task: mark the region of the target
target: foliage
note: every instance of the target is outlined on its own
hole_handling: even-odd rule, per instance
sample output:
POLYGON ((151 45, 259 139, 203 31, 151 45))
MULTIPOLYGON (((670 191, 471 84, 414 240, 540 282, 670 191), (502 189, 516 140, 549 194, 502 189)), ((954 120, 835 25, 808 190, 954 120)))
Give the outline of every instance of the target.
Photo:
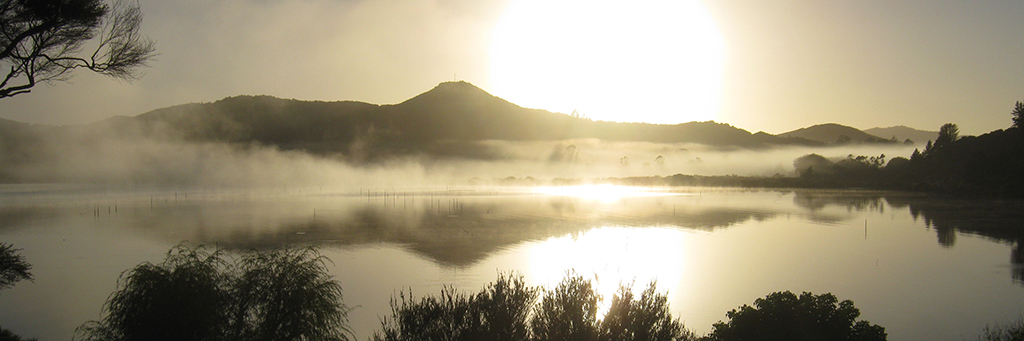
POLYGON ((131 79, 135 77, 135 69, 146 64, 153 56, 154 43, 138 33, 142 17, 139 6, 116 1, 113 6, 104 5, 101 0, 0 0, 0 66, 8 72, 0 84, 0 99, 29 92, 37 83, 65 80, 73 69, 85 68, 98 73, 122 79, 131 79), (98 36, 96 49, 88 55, 80 55, 83 45, 98 36))
POLYGON ((118 282, 119 290, 110 296, 105 304, 106 316, 99 321, 90 321, 77 329, 75 334, 81 334, 85 340, 217 340, 223 335, 229 322, 229 312, 232 300, 230 293, 231 278, 227 271, 228 264, 223 260, 221 252, 210 252, 203 247, 189 248, 183 245, 179 245, 169 251, 164 262, 157 264, 146 262, 126 272, 118 282))
POLYGON ((677 319, 673 319, 668 308, 667 296, 659 294, 655 291, 655 283, 651 282, 642 293, 639 300, 635 300, 630 286, 622 286, 613 298, 610 309, 600 324, 599 335, 599 340, 604 341, 622 340, 653 341, 692 340, 696 339, 693 333, 685 329, 682 323, 677 319))
POLYGON ((951 123, 947 123, 940 127, 939 134, 933 146, 935 148, 943 147, 955 141, 959 138, 959 130, 956 124, 951 123))
POLYGON ((986 326, 982 333, 978 338, 979 341, 1024 341, 1024 319, 1019 319, 1008 325, 986 326))
POLYGON ((25 339, 9 330, 4 328, 0 328, 0 341, 34 341, 38 340, 34 338, 30 339, 25 339))
POLYGON ((545 291, 540 304, 534 308, 534 316, 530 323, 534 340, 542 341, 555 340, 569 340, 580 341, 597 339, 597 303, 600 298, 594 290, 591 282, 578 275, 572 275, 567 277, 557 286, 553 290, 545 291))
POLYGON ((326 258, 312 248, 294 249, 285 248, 274 252, 252 253, 243 256, 238 265, 239 278, 235 280, 232 291, 236 304, 232 312, 233 336, 240 340, 344 340, 349 331, 346 324, 348 310, 343 304, 342 288, 326 271, 326 258))
POLYGON ((484 333, 490 340, 501 341, 526 340, 530 333, 528 322, 530 310, 537 298, 539 289, 527 286, 522 276, 499 274, 497 280, 486 287, 484 291, 477 295, 477 302, 481 306, 483 322, 482 326, 484 333))
POLYGON ((790 291, 773 293, 754 301, 754 307, 744 305, 727 313, 729 321, 714 323, 712 332, 705 339, 713 341, 748 340, 785 340, 789 341, 812 340, 886 340, 885 328, 863 321, 853 322, 861 314, 852 301, 846 300, 839 302, 835 296, 829 293, 816 296, 810 293, 804 292, 798 297, 790 291))
POLYGON ((21 249, 14 249, 13 245, 0 242, 0 289, 5 289, 11 287, 17 282, 23 280, 32 280, 33 278, 30 272, 32 266, 24 260, 24 257, 17 253, 21 249))
POLYGON ((696 340, 695 336, 677 319, 672 318, 665 295, 658 294, 652 282, 637 300, 633 295, 630 287, 622 287, 614 297, 609 311, 602 321, 597 318, 597 306, 599 297, 595 292, 591 282, 578 275, 571 274, 552 290, 543 292, 543 299, 537 300, 540 289, 526 286, 521 275, 502 275, 477 295, 460 294, 452 287, 444 287, 439 295, 414 299, 411 293, 402 292, 392 303, 392 316, 382 319, 382 330, 374 334, 373 340, 645 340, 696 340))
POLYGON ((86 340, 347 340, 347 308, 343 305, 340 285, 329 277, 322 257, 313 249, 284 249, 246 254, 234 264, 227 262, 220 251, 211 252, 201 246, 191 248, 182 243, 169 251, 165 260, 159 264, 143 263, 124 273, 118 284, 119 289, 105 303, 105 316, 99 321, 88 321, 76 330, 76 335, 86 340))
POLYGON ((1017 101, 1013 110, 1011 113, 1013 122, 1012 127, 1017 128, 1024 128, 1022 125, 1024 125, 1024 103, 1017 101))
POLYGON ((537 297, 538 289, 526 286, 523 276, 500 275, 498 279, 476 295, 466 295, 458 293, 453 287, 444 287, 439 296, 428 296, 416 301, 411 293, 402 292, 397 299, 392 299, 392 317, 382 319, 382 330, 376 333, 372 339, 380 340, 526 340, 530 334, 527 322, 530 309, 537 297))
POLYGON ((801 177, 808 178, 816 175, 830 174, 835 163, 820 155, 811 153, 800 157, 794 160, 794 167, 800 175, 801 177))
POLYGON ((881 169, 885 164, 885 154, 882 154, 876 157, 874 156, 867 157, 869 156, 860 155, 856 156, 849 154, 847 158, 835 164, 841 168, 868 168, 881 169))
POLYGON ((475 297, 458 293, 453 287, 445 286, 439 296, 428 296, 416 301, 410 291, 407 298, 405 291, 401 293, 398 299, 392 299, 391 305, 393 313, 391 318, 382 320, 382 331, 375 333, 374 340, 404 341, 421 340, 475 340, 482 331, 482 326, 478 304, 475 297))

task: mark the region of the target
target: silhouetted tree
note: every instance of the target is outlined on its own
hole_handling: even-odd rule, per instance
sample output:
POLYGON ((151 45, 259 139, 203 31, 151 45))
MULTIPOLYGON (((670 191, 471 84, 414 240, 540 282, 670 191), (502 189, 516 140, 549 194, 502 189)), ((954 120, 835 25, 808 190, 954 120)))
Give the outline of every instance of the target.
POLYGON ((597 304, 599 297, 594 290, 591 282, 578 275, 573 274, 568 276, 554 289, 545 292, 539 305, 534 308, 534 316, 531 321, 532 339, 538 341, 589 341, 597 339, 597 304))
POLYGON ((959 130, 956 124, 951 123, 947 123, 940 127, 939 134, 937 138, 933 147, 938 148, 950 144, 958 139, 959 130))
POLYGON ((237 266, 241 274, 232 287, 233 297, 236 303, 232 312, 232 329, 238 340, 348 340, 347 314, 349 309, 343 304, 342 286, 327 273, 326 263, 327 259, 312 248, 293 249, 285 248, 269 252, 255 252, 244 255, 237 266))
POLYGON ((143 15, 137 5, 117 1, 110 7, 99 0, 0 0, 0 65, 7 73, 0 82, 0 99, 30 92, 32 87, 40 83, 66 80, 73 69, 84 68, 102 74, 122 79, 136 78, 135 69, 146 64, 154 55, 155 46, 152 41, 138 33, 143 15), (98 35, 96 50, 84 55, 80 54, 84 44, 98 35))
POLYGON ((835 296, 829 293, 816 296, 810 293, 804 292, 798 297, 790 291, 773 293, 754 301, 754 307, 744 305, 727 313, 729 321, 714 323, 712 332, 705 338, 714 341, 729 341, 736 340, 751 341, 770 340, 786 341, 839 340, 886 340, 886 334, 883 327, 863 321, 853 321, 861 314, 850 299, 839 302, 835 296))
POLYGON ((34 338, 30 339, 25 339, 9 330, 4 328, 0 328, 0 341, 34 341, 38 340, 34 338))
POLYGON ((1013 110, 1011 113, 1013 123, 1011 127, 1020 128, 1024 128, 1021 123, 1024 123, 1024 103, 1017 101, 1013 110))
MULTIPOLYGON (((17 282, 24 280, 32 280, 31 267, 18 252, 21 249, 14 249, 13 245, 0 242, 0 290, 8 288, 12 286, 17 282)), ((7 329, 0 327, 0 341, 21 341, 25 339, 7 329)), ((31 341, 36 339, 27 339, 31 341)))
POLYGON ((85 340, 348 340, 346 315, 348 310, 343 304, 339 285, 329 279, 323 258, 313 249, 283 249, 244 255, 235 266, 227 262, 220 251, 211 252, 200 246, 192 248, 180 244, 168 252, 166 259, 160 264, 143 263, 124 273, 118 283, 119 288, 104 304, 105 315, 101 320, 86 322, 76 330, 76 335, 85 340))
POLYGON ((99 321, 90 321, 77 328, 76 332, 85 340, 220 340, 227 331, 231 304, 230 277, 224 273, 228 265, 222 258, 221 252, 210 252, 203 247, 189 248, 183 245, 179 245, 169 251, 164 262, 157 264, 146 262, 123 274, 118 284, 119 290, 110 296, 105 304, 106 315, 99 321))
POLYGON ((32 266, 24 260, 24 257, 19 254, 20 249, 14 249, 12 244, 0 243, 0 290, 8 288, 12 286, 17 282, 24 280, 32 280, 33 278, 30 272, 32 266))
POLYGON ((835 164, 823 156, 816 154, 808 154, 795 159, 793 163, 796 170, 801 177, 810 177, 816 174, 830 174, 834 165, 835 164))
POLYGON ((600 325, 598 339, 602 341, 662 341, 695 340, 696 336, 692 332, 688 331, 678 319, 673 319, 670 312, 666 296, 659 294, 655 291, 655 283, 651 282, 643 292, 639 300, 635 300, 630 286, 622 286, 613 298, 610 309, 603 319, 600 325))

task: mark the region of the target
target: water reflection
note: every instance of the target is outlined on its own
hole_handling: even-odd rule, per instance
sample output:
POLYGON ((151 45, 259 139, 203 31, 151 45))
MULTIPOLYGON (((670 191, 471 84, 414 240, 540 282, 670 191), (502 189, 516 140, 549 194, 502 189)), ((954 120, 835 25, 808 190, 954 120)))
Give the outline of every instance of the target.
POLYGON ((388 295, 407 286, 434 292, 442 284, 454 284, 471 291, 493 280, 497 269, 523 272, 532 285, 553 286, 570 269, 597 281, 601 295, 611 297, 620 282, 644 284, 655 279, 690 326, 707 328, 730 309, 777 290, 832 292, 853 299, 881 324, 908 339, 929 339, 929 335, 977 328, 1019 311, 1020 283, 1024 283, 1024 250, 1020 226, 1024 226, 1024 209, 1019 202, 991 200, 976 201, 884 192, 853 191, 676 189, 653 196, 626 195, 610 201, 581 195, 537 193, 527 189, 493 189, 359 190, 354 193, 314 189, 286 189, 264 192, 80 192, 9 194, 0 185, 0 238, 24 249, 38 272, 37 281, 0 298, 0 304, 37 304, 45 307, 23 317, 0 311, 0 321, 36 326, 25 330, 70 330, 93 316, 116 282, 117 274, 141 262, 159 260, 170 246, 184 240, 233 250, 301 243, 320 244, 338 265, 333 269, 362 310, 353 315, 361 334, 380 326, 376 316, 387 312, 388 295), (971 318, 931 316, 934 311, 971 318), (933 327, 941 319, 944 330, 933 327))
POLYGON ((823 222, 839 222, 850 218, 828 212, 829 207, 838 207, 850 212, 870 212, 885 213, 886 206, 895 209, 907 209, 915 221, 921 219, 926 228, 935 230, 938 245, 949 249, 956 245, 958 233, 983 236, 1012 246, 1010 258, 1013 280, 1024 284, 1024 202, 1017 200, 940 197, 919 194, 865 191, 796 191, 793 198, 793 203, 808 210, 812 220, 823 222))
POLYGON ((665 193, 652 196, 616 191, 617 200, 609 201, 571 195, 540 195, 529 193, 445 191, 418 193, 376 193, 356 196, 327 194, 281 195, 226 194, 176 193, 175 198, 119 197, 116 210, 112 198, 99 203, 91 201, 70 207, 44 205, 0 208, 0 230, 29 226, 35 221, 56 218, 80 220, 158 238, 170 243, 186 240, 232 249, 264 248, 289 243, 313 243, 342 246, 381 243, 398 244, 443 266, 460 267, 470 266, 494 253, 520 243, 580 233, 604 226, 662 226, 709 230, 723 228, 750 220, 763 221, 780 213, 763 208, 753 208, 708 195, 682 196, 665 193))
POLYGON ((603 316, 611 306, 612 299, 621 284, 639 284, 632 286, 634 294, 640 294, 645 284, 655 282, 663 288, 686 288, 682 275, 686 270, 687 260, 685 246, 688 233, 677 229, 657 228, 634 229, 622 227, 602 227, 582 233, 548 239, 530 246, 529 251, 528 275, 547 287, 554 287, 570 270, 593 281, 595 291, 600 297, 597 316, 603 316))

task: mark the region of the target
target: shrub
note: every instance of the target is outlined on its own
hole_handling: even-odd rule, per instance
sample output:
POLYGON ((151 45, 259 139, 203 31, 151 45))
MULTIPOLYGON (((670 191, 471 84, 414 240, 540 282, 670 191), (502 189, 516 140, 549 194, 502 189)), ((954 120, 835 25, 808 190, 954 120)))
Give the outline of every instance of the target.
POLYGON ((17 253, 21 249, 14 249, 12 244, 0 243, 0 289, 5 289, 10 287, 22 280, 32 280, 32 276, 29 270, 31 270, 31 265, 24 260, 24 257, 17 253))
POLYGON ((265 252, 253 252, 244 256, 235 264, 227 262, 220 251, 210 252, 201 245, 193 248, 180 244, 168 252, 166 259, 160 264, 143 263, 123 273, 116 290, 104 305, 105 315, 100 321, 88 321, 77 329, 75 335, 85 340, 347 340, 350 333, 347 326, 347 308, 343 305, 340 285, 329 276, 322 256, 314 249, 281 249, 265 252))
POLYGON ((982 334, 978 338, 979 341, 1024 341, 1024 319, 1018 319, 1018 320, 1008 325, 986 326, 982 334))
POLYGON ((228 265, 223 259, 221 252, 210 252, 203 247, 189 248, 183 245, 179 245, 168 252, 166 259, 160 264, 143 263, 124 273, 118 282, 119 289, 109 297, 105 305, 106 316, 99 321, 87 322, 75 331, 86 340, 216 340, 225 333, 228 322, 228 312, 231 305, 230 287, 231 277, 225 273, 228 265))
POLYGON ((542 341, 584 341, 597 339, 597 303, 600 298, 594 290, 591 282, 578 275, 570 275, 551 291, 545 291, 539 306, 534 308, 534 316, 531 322, 533 340, 542 341))
POLYGON ((815 340, 886 340, 885 328, 863 321, 853 322, 861 314, 850 299, 839 302, 835 296, 829 293, 816 296, 805 291, 798 297, 790 291, 773 293, 754 301, 754 307, 744 305, 727 313, 729 321, 714 323, 712 332, 705 339, 713 341, 725 341, 742 340, 746 341, 761 340, 767 341, 772 340, 786 341, 815 340))
POLYGON ((537 295, 537 288, 527 287, 521 275, 499 275, 498 280, 476 295, 466 295, 458 293, 454 287, 444 287, 439 296, 428 296, 416 301, 411 293, 402 292, 397 299, 392 299, 392 316, 382 320, 382 330, 374 334, 374 339, 391 341, 406 340, 526 340, 529 334, 527 320, 530 309, 537 295))
POLYGON ((651 282, 642 293, 639 300, 635 300, 630 286, 622 286, 613 298, 610 309, 600 324, 599 335, 599 340, 606 341, 620 340, 653 341, 696 340, 695 335, 686 329, 680 321, 672 318, 666 296, 659 294, 655 291, 655 283, 651 282))

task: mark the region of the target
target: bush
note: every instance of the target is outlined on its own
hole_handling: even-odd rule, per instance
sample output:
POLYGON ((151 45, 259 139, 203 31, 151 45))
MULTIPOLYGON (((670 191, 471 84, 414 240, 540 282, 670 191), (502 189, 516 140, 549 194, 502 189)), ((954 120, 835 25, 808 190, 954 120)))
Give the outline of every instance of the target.
POLYGON ((139 265, 122 275, 118 282, 120 289, 110 296, 105 304, 106 316, 100 321, 90 321, 75 331, 88 340, 217 340, 226 330, 231 300, 229 291, 231 278, 226 273, 227 264, 221 257, 221 252, 209 252, 201 247, 192 249, 180 245, 169 251, 163 263, 157 265, 147 262, 139 265))
POLYGON ((438 297, 429 296, 416 301, 411 293, 400 293, 398 298, 391 301, 392 316, 382 320, 382 330, 374 335, 373 339, 390 341, 407 340, 526 340, 529 334, 527 319, 531 307, 537 296, 538 289, 526 286, 522 276, 508 275, 499 275, 498 280, 476 295, 466 295, 458 293, 454 287, 444 287, 438 297))
POLYGON ((593 289, 592 283, 578 275, 574 275, 566 278, 557 286, 553 290, 545 292, 540 305, 534 308, 534 316, 531 322, 533 340, 542 341, 554 341, 571 340, 580 341, 597 339, 597 303, 600 298, 593 289))
POLYGON ((234 265, 226 261, 220 251, 210 252, 201 246, 191 248, 179 245, 168 252, 166 259, 160 264, 143 263, 124 273, 118 283, 119 288, 104 304, 105 316, 99 321, 88 321, 76 330, 76 336, 87 340, 348 340, 347 310, 342 301, 340 285, 329 276, 322 256, 314 249, 282 249, 265 252, 255 252, 245 255, 234 265))
POLYGON ((1008 325, 1002 326, 998 325, 994 326, 986 326, 982 334, 978 337, 979 341, 1024 341, 1024 319, 1018 319, 1018 320, 1008 325))
POLYGON ((677 340, 696 340, 695 335, 684 328, 683 324, 677 319, 672 318, 667 301, 667 296, 659 294, 655 291, 655 283, 650 283, 647 288, 643 291, 639 300, 635 300, 631 287, 622 286, 613 298, 611 307, 601 323, 599 333, 599 340, 606 341, 621 340, 625 341, 632 340, 666 341, 677 340))
POLYGON ((8 288, 12 286, 17 282, 24 280, 32 280, 32 276, 29 270, 31 270, 31 265, 25 261, 23 257, 17 252, 21 249, 14 249, 12 244, 0 243, 0 290, 8 288))
POLYGON ((382 330, 376 333, 373 339, 381 341, 430 340, 660 340, 695 340, 693 334, 685 329, 682 323, 671 317, 666 296, 655 293, 653 282, 639 299, 635 300, 630 287, 622 287, 614 298, 609 312, 602 322, 597 317, 597 305, 599 298, 590 282, 577 275, 570 275, 551 291, 545 291, 541 300, 536 300, 541 289, 526 286, 521 275, 499 275, 498 279, 476 295, 459 294, 453 287, 444 287, 439 296, 414 299, 411 293, 402 292, 392 302, 392 316, 382 319, 382 330))
POLYGON ((798 297, 790 291, 773 293, 754 301, 754 307, 744 305, 727 313, 729 321, 714 323, 712 332, 704 339, 714 341, 725 341, 742 340, 746 341, 763 340, 795 341, 806 340, 842 340, 873 341, 886 339, 884 328, 864 321, 854 322, 860 313, 850 300, 839 302, 835 296, 830 293, 823 294, 818 296, 805 292, 798 297))

